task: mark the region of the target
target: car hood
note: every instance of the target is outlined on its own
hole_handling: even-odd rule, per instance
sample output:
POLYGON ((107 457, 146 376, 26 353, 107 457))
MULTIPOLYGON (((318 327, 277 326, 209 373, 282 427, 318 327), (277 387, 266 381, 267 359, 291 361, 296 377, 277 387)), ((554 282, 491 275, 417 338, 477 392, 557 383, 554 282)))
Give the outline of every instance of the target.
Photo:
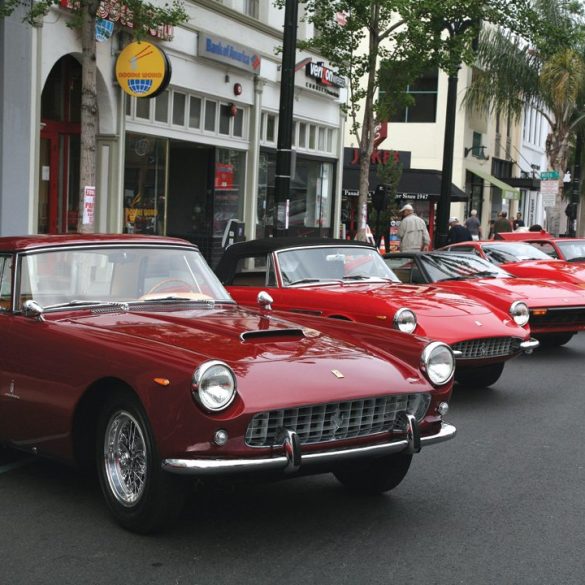
POLYGON ((516 274, 529 277, 536 276, 534 277, 556 279, 559 272, 568 279, 585 282, 585 266, 578 263, 571 263, 560 260, 531 260, 512 263, 504 265, 504 268, 516 274))
POLYGON ((360 395, 366 390, 372 394, 428 390, 430 386, 416 366, 425 341, 401 335, 401 342, 412 352, 413 360, 409 363, 391 355, 378 353, 354 341, 349 330, 346 338, 342 334, 331 336, 327 333, 327 321, 323 320, 323 327, 303 327, 276 316, 268 316, 236 307, 155 311, 132 310, 127 312, 72 316, 62 318, 61 322, 86 329, 83 334, 99 337, 113 348, 132 345, 139 350, 147 347, 167 363, 192 364, 194 368, 207 359, 218 359, 228 363, 249 388, 255 379, 259 385, 267 386, 276 392, 281 384, 297 386, 303 402, 307 402, 307 388, 316 388, 315 378, 319 378, 320 401, 338 395, 341 387, 345 388, 339 397, 360 395), (335 370, 341 370, 344 383, 336 383, 335 370))
POLYGON ((486 300, 488 296, 501 301, 511 302, 518 300, 524 301, 530 307, 559 306, 580 306, 585 305, 585 289, 571 283, 559 281, 523 278, 494 278, 490 279, 476 279, 460 281, 447 281, 435 283, 439 286, 455 290, 464 294, 479 295, 486 300))
POLYGON ((310 287, 311 293, 324 296, 343 293, 349 302, 351 302, 349 295, 355 295, 355 303, 363 302, 364 295, 387 303, 396 308, 406 307, 416 312, 417 316, 426 317, 441 317, 448 318, 464 316, 482 315, 492 312, 486 306, 474 299, 452 292, 436 290, 433 286, 380 283, 353 283, 336 286, 316 287, 310 287))

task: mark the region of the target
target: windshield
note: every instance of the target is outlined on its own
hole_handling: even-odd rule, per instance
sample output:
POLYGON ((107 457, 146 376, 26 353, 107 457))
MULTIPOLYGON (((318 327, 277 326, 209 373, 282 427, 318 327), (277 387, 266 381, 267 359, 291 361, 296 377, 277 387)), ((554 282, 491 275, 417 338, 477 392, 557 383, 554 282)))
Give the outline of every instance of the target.
POLYGON ((581 241, 572 241, 566 242, 558 241, 557 244, 562 252, 565 259, 569 261, 574 260, 585 261, 585 240, 581 241))
POLYGON ((424 267, 432 282, 456 279, 488 278, 492 277, 497 278, 509 278, 511 275, 497 266, 478 257, 464 254, 458 255, 451 254, 447 255, 439 255, 429 254, 419 256, 420 260, 424 267))
POLYGON ((386 265, 376 249, 364 247, 323 246, 319 247, 285 250, 277 253, 279 268, 285 286, 326 282, 348 282, 374 279, 398 282, 400 281, 386 265))
POLYGON ((111 246, 81 247, 31 253, 23 256, 20 269, 20 292, 18 298, 19 309, 26 300, 33 300, 46 308, 57 305, 79 305, 97 303, 124 303, 136 301, 158 301, 166 299, 181 299, 195 301, 233 301, 217 279, 199 252, 191 248, 152 246, 111 246))
POLYGON ((512 242, 508 243, 483 245, 483 250, 490 259, 498 263, 515 262, 527 260, 552 260, 547 254, 537 249, 529 243, 517 242, 512 242))

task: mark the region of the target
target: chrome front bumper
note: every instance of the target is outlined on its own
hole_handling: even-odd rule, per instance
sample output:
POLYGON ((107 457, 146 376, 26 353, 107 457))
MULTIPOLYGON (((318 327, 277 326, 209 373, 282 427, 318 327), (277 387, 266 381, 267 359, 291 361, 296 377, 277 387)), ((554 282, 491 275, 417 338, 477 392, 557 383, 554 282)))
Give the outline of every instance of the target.
POLYGON ((201 476, 271 470, 289 473, 297 471, 301 466, 313 464, 327 464, 365 457, 377 457, 401 452, 414 453, 419 451, 423 447, 452 439, 456 433, 456 428, 450 424, 442 423, 440 431, 434 435, 421 437, 415 418, 409 416, 406 438, 391 442, 366 446, 302 454, 297 434, 287 429, 282 429, 282 443, 283 454, 278 456, 269 458, 231 459, 165 459, 162 463, 163 469, 172 473, 184 475, 201 476))
POLYGON ((540 343, 537 339, 531 338, 530 340, 526 341, 520 343, 520 349, 526 353, 529 354, 539 347, 540 343))

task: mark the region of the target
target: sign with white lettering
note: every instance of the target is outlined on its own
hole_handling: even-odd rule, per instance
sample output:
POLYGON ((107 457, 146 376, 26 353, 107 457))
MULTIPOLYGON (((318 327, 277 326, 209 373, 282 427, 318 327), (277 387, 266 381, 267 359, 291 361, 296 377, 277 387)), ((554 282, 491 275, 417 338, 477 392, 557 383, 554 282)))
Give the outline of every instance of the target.
POLYGON ((199 56, 204 57, 226 64, 255 73, 259 73, 261 64, 261 57, 250 48, 234 43, 229 40, 219 37, 209 35, 204 33, 199 33, 198 52, 199 56))
POLYGON ((555 204, 559 189, 559 184, 558 180, 541 180, 540 189, 542 197, 542 203, 543 207, 553 207, 555 204))

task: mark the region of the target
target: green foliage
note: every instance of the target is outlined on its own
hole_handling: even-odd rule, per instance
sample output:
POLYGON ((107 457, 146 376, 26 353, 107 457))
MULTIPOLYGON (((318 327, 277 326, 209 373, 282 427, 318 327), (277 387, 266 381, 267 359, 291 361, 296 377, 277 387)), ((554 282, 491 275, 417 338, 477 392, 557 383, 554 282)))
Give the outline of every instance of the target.
MULTIPOLYGON (((149 29, 156 28, 162 25, 178 25, 189 19, 181 0, 175 0, 162 6, 158 6, 141 0, 125 0, 120 2, 121 8, 131 15, 131 20, 133 24, 131 31, 135 38, 139 39, 145 36, 149 29)), ((28 0, 6 0, 0 7, 0 18, 4 18, 10 15, 18 8, 24 8, 23 20, 32 25, 38 23, 51 7, 60 5, 60 0, 40 0, 32 3, 28 0)), ((81 28, 83 14, 87 12, 93 16, 97 11, 100 4, 99 0, 78 0, 75 4, 78 10, 73 11, 69 26, 73 28, 81 28)))

